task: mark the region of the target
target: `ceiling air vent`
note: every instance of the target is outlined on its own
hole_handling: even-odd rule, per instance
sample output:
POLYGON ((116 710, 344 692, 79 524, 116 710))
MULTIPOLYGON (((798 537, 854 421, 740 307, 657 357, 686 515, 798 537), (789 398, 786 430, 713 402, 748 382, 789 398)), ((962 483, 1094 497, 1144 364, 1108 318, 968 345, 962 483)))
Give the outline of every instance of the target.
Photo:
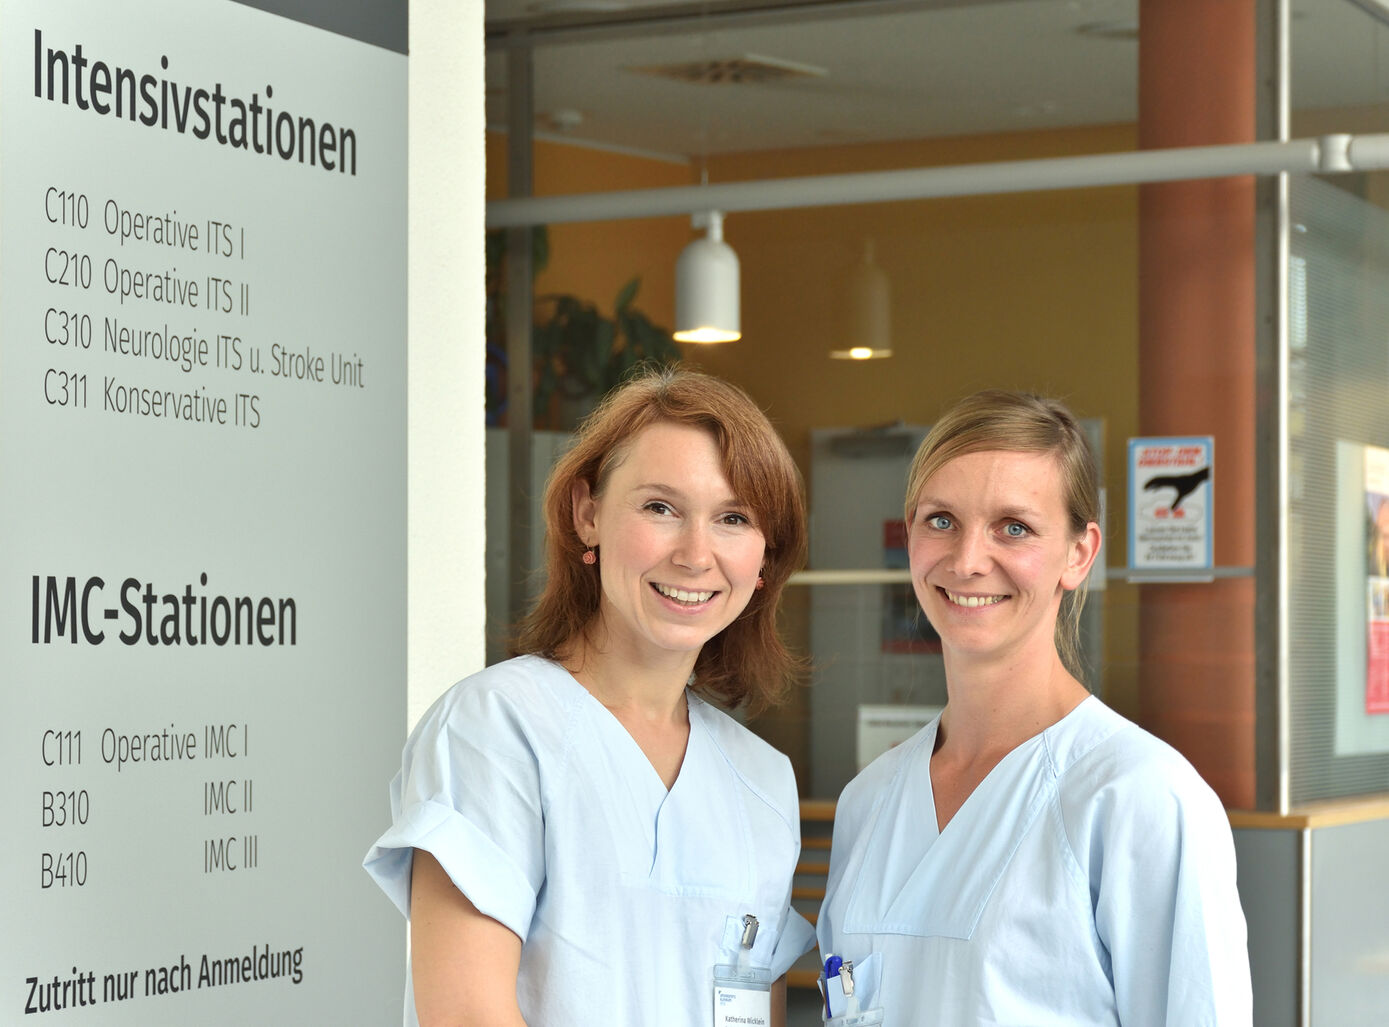
POLYGON ((695 84, 749 84, 779 82, 791 79, 824 77, 827 73, 825 68, 759 55, 749 54, 743 56, 661 65, 630 67, 629 71, 695 84))

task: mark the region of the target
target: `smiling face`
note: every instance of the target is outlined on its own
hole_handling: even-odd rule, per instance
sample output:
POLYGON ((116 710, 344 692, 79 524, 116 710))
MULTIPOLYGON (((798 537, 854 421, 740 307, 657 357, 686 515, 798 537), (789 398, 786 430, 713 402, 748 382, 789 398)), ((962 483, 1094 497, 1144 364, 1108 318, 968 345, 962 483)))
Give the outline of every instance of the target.
POLYGON ((751 509, 735 495, 725 476, 713 436, 701 429, 670 423, 656 423, 637 434, 595 498, 584 481, 574 485, 575 528, 583 543, 598 548, 602 592, 599 613, 604 649, 640 663, 666 662, 674 655, 693 660, 705 642, 729 625, 746 607, 754 591, 765 548, 763 533, 753 524, 751 509))
POLYGON ((961 455, 945 463, 924 483, 912 512, 908 528, 909 561, 916 596, 950 658, 995 659, 1055 653, 1055 622, 1063 593, 1082 584, 1099 547, 1099 529, 1092 522, 1078 537, 1073 533, 1062 496, 1061 476, 1056 458, 1044 452, 981 451, 961 455))

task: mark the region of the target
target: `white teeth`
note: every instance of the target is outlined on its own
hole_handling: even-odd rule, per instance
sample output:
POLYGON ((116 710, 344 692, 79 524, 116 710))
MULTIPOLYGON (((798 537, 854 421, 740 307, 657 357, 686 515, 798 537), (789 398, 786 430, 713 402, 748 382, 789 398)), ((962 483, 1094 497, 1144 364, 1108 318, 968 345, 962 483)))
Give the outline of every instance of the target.
POLYGON ((982 607, 996 604, 1003 601, 1004 596, 968 596, 956 594, 942 589, 953 604, 968 608, 982 607))
POLYGON ((695 604, 706 602, 716 594, 712 591, 687 591, 663 585, 657 584, 656 588, 661 594, 680 602, 695 604))

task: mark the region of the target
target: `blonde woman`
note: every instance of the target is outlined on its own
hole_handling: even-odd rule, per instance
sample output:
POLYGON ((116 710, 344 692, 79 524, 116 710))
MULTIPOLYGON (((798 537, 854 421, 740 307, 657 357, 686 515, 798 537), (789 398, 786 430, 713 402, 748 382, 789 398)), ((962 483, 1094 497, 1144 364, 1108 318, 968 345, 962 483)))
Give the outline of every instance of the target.
POLYGON ((885 1027, 922 1024, 1105 1025, 1248 1025, 1252 1014, 1245 923, 1236 891, 1233 843, 1225 812, 1214 794, 1179 753, 1105 707, 1081 682, 1076 648, 1085 581, 1101 547, 1096 473, 1088 445, 1073 416, 1060 403, 1014 392, 989 391, 966 398, 940 418, 916 454, 906 491, 909 565, 918 602, 941 639, 948 695, 944 712, 914 737, 878 759, 846 787, 838 803, 827 893, 817 928, 821 952, 853 964, 857 1006, 882 1011, 885 1027))

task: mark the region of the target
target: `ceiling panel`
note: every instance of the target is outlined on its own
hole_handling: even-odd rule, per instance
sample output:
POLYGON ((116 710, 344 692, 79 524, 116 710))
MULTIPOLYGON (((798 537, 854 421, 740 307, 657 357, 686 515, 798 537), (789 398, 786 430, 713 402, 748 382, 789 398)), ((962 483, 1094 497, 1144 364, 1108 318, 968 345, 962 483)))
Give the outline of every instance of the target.
MULTIPOLYGON (((532 0, 486 0, 489 29, 507 22, 540 30, 534 53, 534 93, 537 130, 591 143, 687 159, 727 152, 989 133, 1133 121, 1137 115, 1137 0, 873 0, 766 14, 775 1, 699 5, 675 0, 620 4, 604 0, 558 0, 543 8, 532 0), (823 69, 824 74, 769 82, 712 85, 675 81, 638 72, 644 66, 760 57, 823 69), (685 14, 679 25, 622 25, 628 13, 685 14), (601 31, 581 27, 592 11, 603 11, 601 31), (579 24, 579 30, 551 35, 556 24, 579 24)), ((1349 0, 1297 0, 1294 5, 1294 102, 1300 107, 1361 106, 1385 102, 1389 89, 1389 29, 1349 0)), ((488 48, 488 122, 495 127, 506 124, 506 50, 494 44, 488 48)))

